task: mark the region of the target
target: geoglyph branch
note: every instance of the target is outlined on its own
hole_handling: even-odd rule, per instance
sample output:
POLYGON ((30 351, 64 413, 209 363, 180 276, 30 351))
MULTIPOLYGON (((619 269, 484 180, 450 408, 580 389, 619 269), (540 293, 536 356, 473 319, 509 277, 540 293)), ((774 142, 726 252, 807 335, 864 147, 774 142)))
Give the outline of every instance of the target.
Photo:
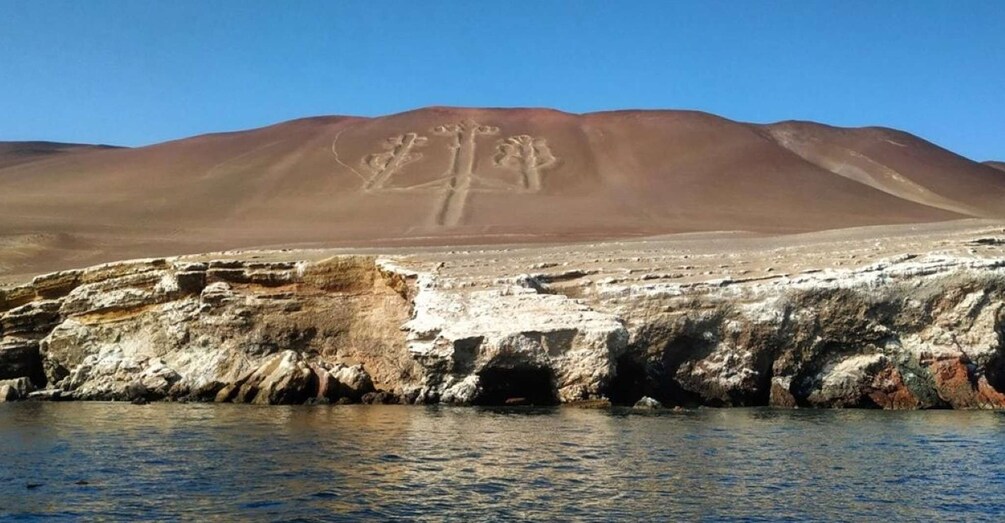
POLYGON ((364 191, 381 189, 392 176, 405 165, 417 161, 422 158, 422 153, 412 152, 414 148, 427 145, 428 139, 415 133, 410 132, 393 137, 388 138, 383 146, 386 150, 385 152, 372 154, 363 158, 362 162, 364 167, 371 172, 372 176, 364 183, 364 191))
POLYGON ((521 173, 523 188, 530 191, 540 191, 542 183, 540 171, 553 167, 557 163, 557 159, 551 152, 545 139, 537 138, 527 135, 518 135, 506 138, 498 145, 496 154, 493 159, 497 166, 516 170, 521 173))
MULTIPOLYGON (((404 167, 424 157, 414 149, 427 146, 430 139, 415 132, 409 132, 386 139, 382 145, 384 151, 367 155, 359 161, 366 174, 357 173, 364 179, 363 192, 390 191, 436 190, 442 193, 433 216, 434 225, 455 226, 461 223, 471 191, 499 191, 538 192, 542 186, 541 172, 557 165, 558 159, 552 153, 545 139, 526 135, 514 135, 499 141, 491 162, 497 167, 518 172, 521 176, 517 183, 476 173, 478 136, 498 135, 499 127, 484 125, 468 119, 460 122, 435 126, 431 130, 432 134, 448 138, 449 159, 444 174, 437 179, 415 184, 387 187, 387 183, 402 171, 404 167)), ((338 157, 333 141, 333 153, 338 157)))

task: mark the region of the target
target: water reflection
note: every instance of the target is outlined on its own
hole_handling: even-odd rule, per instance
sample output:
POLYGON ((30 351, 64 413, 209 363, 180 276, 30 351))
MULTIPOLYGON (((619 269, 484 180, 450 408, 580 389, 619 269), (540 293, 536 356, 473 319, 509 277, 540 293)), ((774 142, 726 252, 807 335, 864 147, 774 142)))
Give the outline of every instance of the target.
POLYGON ((25 403, 0 406, 0 515, 48 520, 57 517, 227 520, 440 518, 619 519, 649 518, 848 519, 994 519, 1005 507, 1005 457, 999 450, 1005 439, 1005 416, 986 412, 906 412, 727 409, 639 415, 626 409, 612 412, 563 408, 525 409, 370 406, 308 407, 257 407, 236 405, 160 404, 145 406, 93 403, 25 403))

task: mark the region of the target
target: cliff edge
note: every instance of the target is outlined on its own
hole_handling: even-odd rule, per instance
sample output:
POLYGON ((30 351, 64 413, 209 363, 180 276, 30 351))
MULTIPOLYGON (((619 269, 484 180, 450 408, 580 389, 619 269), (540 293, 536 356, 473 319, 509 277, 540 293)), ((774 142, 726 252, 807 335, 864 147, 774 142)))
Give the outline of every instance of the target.
POLYGON ((807 236, 765 237, 722 234, 571 246, 418 251, 391 255, 340 254, 332 251, 255 251, 122 262, 38 276, 31 283, 0 288, 0 399, 187 400, 273 404, 315 402, 390 402, 472 404, 634 403, 645 395, 668 405, 862 407, 894 408, 1005 408, 1005 256, 1005 228, 992 222, 838 231, 807 236))

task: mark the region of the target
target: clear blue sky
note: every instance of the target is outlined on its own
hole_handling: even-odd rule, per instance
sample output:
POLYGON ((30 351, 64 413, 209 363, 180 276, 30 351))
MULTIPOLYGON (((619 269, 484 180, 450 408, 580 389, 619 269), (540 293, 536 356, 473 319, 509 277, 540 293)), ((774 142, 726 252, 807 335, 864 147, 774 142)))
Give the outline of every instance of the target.
POLYGON ((299 117, 326 114, 380 115, 430 105, 489 106, 545 106, 575 112, 625 108, 679 108, 703 110, 737 120, 763 122, 800 118, 845 126, 882 125, 907 130, 975 159, 1005 159, 1005 0, 799 1, 503 1, 362 0, 358 1, 0 0, 0 140, 36 139, 140 145, 207 132, 254 127, 299 117))

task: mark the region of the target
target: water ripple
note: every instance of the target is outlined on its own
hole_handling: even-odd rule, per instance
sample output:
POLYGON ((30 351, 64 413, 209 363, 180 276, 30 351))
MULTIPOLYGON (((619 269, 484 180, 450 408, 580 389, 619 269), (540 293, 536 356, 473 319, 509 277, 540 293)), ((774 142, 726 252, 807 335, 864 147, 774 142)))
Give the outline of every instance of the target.
POLYGON ((795 521, 842 519, 999 520, 1005 506, 1005 416, 981 412, 887 412, 736 409, 638 415, 624 409, 610 412, 562 408, 526 409, 369 406, 294 407, 158 404, 140 407, 105 403, 25 403, 0 406, 0 518, 33 521, 95 519, 301 521, 526 519, 601 520, 648 519, 795 521))

